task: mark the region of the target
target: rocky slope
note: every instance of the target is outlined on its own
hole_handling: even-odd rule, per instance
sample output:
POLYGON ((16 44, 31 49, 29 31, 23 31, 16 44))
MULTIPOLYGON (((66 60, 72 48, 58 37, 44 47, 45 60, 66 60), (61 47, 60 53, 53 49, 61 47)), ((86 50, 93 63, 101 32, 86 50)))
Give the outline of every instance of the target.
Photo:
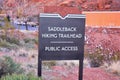
POLYGON ((4 0, 3 3, 4 4, 3 9, 10 10, 14 13, 17 14, 35 15, 41 13, 39 12, 44 12, 44 6, 61 6, 74 7, 78 8, 83 11, 100 11, 98 10, 103 11, 103 10, 112 11, 116 10, 119 11, 120 9, 120 1, 118 0, 4 0))

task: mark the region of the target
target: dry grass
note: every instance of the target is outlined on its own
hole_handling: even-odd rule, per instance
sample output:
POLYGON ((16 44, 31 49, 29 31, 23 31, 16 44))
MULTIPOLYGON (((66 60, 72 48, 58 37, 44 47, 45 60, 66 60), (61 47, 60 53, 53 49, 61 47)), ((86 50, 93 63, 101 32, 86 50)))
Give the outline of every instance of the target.
POLYGON ((90 61, 86 58, 85 58, 83 63, 84 65, 84 67, 90 67, 90 61))
POLYGON ((104 68, 108 71, 114 74, 120 75, 120 61, 116 61, 118 62, 113 62, 109 65, 108 63, 104 63, 104 68))
MULTIPOLYGON (((56 65, 62 66, 66 66, 70 67, 79 66, 79 61, 77 60, 64 60, 62 61, 56 61, 56 65)), ((90 67, 90 61, 89 60, 85 58, 83 62, 83 66, 86 67, 90 67)))

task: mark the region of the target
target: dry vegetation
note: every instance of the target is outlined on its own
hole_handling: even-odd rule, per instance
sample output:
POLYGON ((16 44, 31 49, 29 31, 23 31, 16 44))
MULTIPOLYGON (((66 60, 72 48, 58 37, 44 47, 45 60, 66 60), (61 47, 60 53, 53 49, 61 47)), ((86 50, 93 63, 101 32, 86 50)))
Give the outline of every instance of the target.
MULTIPOLYGON (((120 71, 119 68, 120 64, 119 59, 120 61, 119 43, 119 29, 111 30, 113 29, 101 29, 103 28, 97 29, 91 28, 87 28, 86 31, 86 39, 85 50, 84 69, 89 68, 95 70, 95 68, 99 69, 102 66, 104 66, 104 70, 105 69, 109 72, 113 73, 114 74, 120 75, 120 71), (113 38, 117 38, 117 40, 115 39, 113 38), (101 33, 101 36, 97 36, 100 35, 101 33), (107 42, 108 40, 109 42, 109 43, 107 42), (114 43, 113 41, 114 39, 114 43), (99 38, 100 37, 102 38, 99 38)), ((12 61, 9 57, 10 61, 7 65, 12 63, 13 65, 14 63, 14 67, 8 66, 8 71, 13 72, 10 74, 15 73, 12 71, 16 70, 16 67, 18 67, 16 63, 20 63, 21 64, 20 67, 21 68, 24 70, 24 74, 28 74, 37 75, 37 71, 38 49, 38 32, 31 31, 27 31, 15 30, 13 27, 12 29, 8 27, 6 28, 1 28, 0 33, 0 55, 1 57, 5 56, 9 56, 14 60, 12 61)), ((47 76, 45 75, 49 73, 49 72, 58 73, 54 75, 61 74, 59 75, 63 76, 69 77, 69 75, 76 74, 78 71, 78 61, 44 61, 43 64, 43 68, 44 72, 43 73, 45 78, 48 80, 48 76, 49 77, 53 75, 51 74, 47 76), (46 73, 47 71, 48 69, 48 73, 46 73), (66 72, 61 72, 64 71, 66 72)), ((7 25, 10 23, 6 22, 6 26, 7 25)), ((57 79, 56 77, 53 78, 57 79)), ((8 59, 7 61, 9 61, 8 59)), ((6 70, 5 68, 4 70, 6 70)), ((3 72, 2 74, 4 74, 3 72)))

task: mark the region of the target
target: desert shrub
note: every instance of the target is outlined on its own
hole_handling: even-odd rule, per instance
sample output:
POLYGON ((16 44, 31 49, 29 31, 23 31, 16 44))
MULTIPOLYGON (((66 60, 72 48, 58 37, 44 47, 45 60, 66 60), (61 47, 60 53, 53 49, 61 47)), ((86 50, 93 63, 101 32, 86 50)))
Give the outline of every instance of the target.
POLYGON ((17 75, 18 74, 14 74, 10 75, 7 75, 2 77, 0 80, 42 80, 38 77, 32 76, 33 75, 28 76, 23 74, 17 75))
POLYGON ((32 42, 36 44, 38 44, 38 38, 33 39, 27 38, 25 38, 24 41, 25 43, 29 43, 32 42))
POLYGON ((103 65, 104 62, 105 64, 105 62, 109 64, 111 64, 111 62, 118 61, 120 60, 120 52, 116 52, 112 53, 108 51, 98 47, 94 50, 96 51, 88 52, 87 52, 84 54, 86 55, 84 56, 90 60, 90 62, 91 67, 98 67, 103 65))
POLYGON ((29 43, 31 40, 29 38, 25 38, 24 41, 25 43, 29 43))
POLYGON ((4 47, 9 48, 11 47, 10 43, 6 42, 6 40, 1 40, 0 43, 0 47, 4 47))
POLYGON ((97 48, 94 52, 89 53, 85 53, 85 57, 89 59, 90 61, 91 68, 92 67, 97 67, 101 66, 102 62, 103 64, 104 59, 104 55, 102 53, 101 49, 97 48))
POLYGON ((18 39, 13 37, 12 38, 8 38, 7 40, 9 43, 19 45, 20 43, 18 39))
POLYGON ((120 52, 113 52, 115 53, 111 54, 110 60, 112 61, 110 62, 116 62, 120 60, 120 52))
POLYGON ((0 35, 0 37, 2 40, 6 40, 8 38, 4 35, 0 35))
POLYGON ((34 43, 30 42, 31 43, 27 43, 24 45, 27 49, 31 48, 29 49, 34 49, 35 48, 34 43))
POLYGON ((19 66, 21 65, 13 61, 14 60, 10 57, 4 56, 4 57, 0 59, 0 77, 4 75, 10 74, 10 75, 14 73, 19 74, 23 73, 25 71, 19 66))
POLYGON ((17 49, 18 47, 19 46, 15 44, 11 44, 5 40, 0 40, 0 47, 8 49, 12 50, 10 49, 17 49))
POLYGON ((77 60, 64 60, 60 61, 56 61, 56 65, 59 66, 64 66, 70 68, 74 67, 79 66, 79 61, 77 60))
POLYGON ((10 42, 8 43, 19 45, 20 42, 19 41, 17 38, 4 35, 2 35, 0 36, 2 40, 6 40, 6 42, 10 42))
POLYGON ((0 47, 11 49, 17 49, 20 44, 20 43, 19 39, 18 39, 14 37, 7 36, 3 34, 4 35, 0 35, 0 47))
POLYGON ((29 49, 30 48, 35 48, 35 44, 39 43, 38 42, 37 39, 26 38, 24 39, 22 40, 24 41, 21 41, 22 46, 24 46, 29 49))
POLYGON ((56 65, 56 61, 43 61, 42 63, 44 67, 45 68, 46 68, 50 69, 51 67, 56 65))
POLYGON ((101 66, 104 60, 104 58, 102 57, 105 57, 99 54, 97 54, 95 53, 94 55, 90 54, 90 63, 91 67, 97 67, 101 66))

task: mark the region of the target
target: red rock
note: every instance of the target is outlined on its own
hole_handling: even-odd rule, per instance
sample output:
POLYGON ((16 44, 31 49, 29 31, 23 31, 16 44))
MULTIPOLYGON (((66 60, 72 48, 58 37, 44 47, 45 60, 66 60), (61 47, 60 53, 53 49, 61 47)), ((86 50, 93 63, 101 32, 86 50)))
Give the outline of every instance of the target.
POLYGON ((79 2, 80 4, 84 2, 82 0, 78 0, 78 4, 79 2))
POLYGON ((98 0, 98 6, 99 10, 103 10, 105 5, 105 0, 98 0))
POLYGON ((110 9, 111 7, 111 5, 107 4, 109 5, 105 5, 105 9, 110 9))
MULTIPOLYGON (((25 15, 37 15, 42 12, 44 12, 43 9, 45 6, 57 6, 72 7, 79 7, 81 10, 86 11, 94 11, 103 10, 118 11, 120 10, 120 1, 118 0, 5 0, 4 3, 4 8, 8 10, 10 9, 10 11, 11 9, 14 15, 17 15, 17 9, 19 9, 15 7, 21 7, 19 8, 24 9, 23 12, 25 15), (22 8, 21 6, 21 2, 23 6, 22 8), (94 4, 91 4, 92 1, 94 4), (108 6, 108 5, 112 5, 113 6, 108 6)), ((49 9, 51 9, 50 7, 49 9)))
POLYGON ((58 6, 63 6, 68 7, 72 7, 77 5, 76 2, 77 1, 71 0, 67 0, 69 1, 65 1, 59 4, 58 6))
POLYGON ((34 2, 40 2, 45 0, 31 0, 34 2))
POLYGON ((86 0, 82 0, 83 3, 88 1, 86 0))
POLYGON ((81 14, 81 12, 78 8, 74 7, 70 7, 56 6, 45 6, 44 8, 44 12, 47 13, 58 13, 63 16, 66 16, 68 14, 81 14))
POLYGON ((120 53, 116 53, 119 52, 120 52, 120 44, 117 43, 120 43, 120 36, 119 38, 120 34, 119 36, 120 30, 119 28, 113 29, 115 28, 107 28, 109 29, 105 28, 100 28, 102 29, 98 28, 100 29, 94 28, 90 28, 92 29, 89 28, 85 30, 90 30, 88 31, 86 31, 86 35, 88 36, 88 39, 85 41, 90 43, 86 44, 86 48, 90 48, 88 50, 94 51, 99 44, 103 49, 104 50, 103 52, 104 55, 107 53, 105 52, 104 51, 107 51, 108 54, 119 55, 120 55, 120 53), (91 29, 91 32, 88 32, 90 31, 91 29))
POLYGON ((106 4, 112 4, 113 2, 113 0, 106 0, 106 4))

